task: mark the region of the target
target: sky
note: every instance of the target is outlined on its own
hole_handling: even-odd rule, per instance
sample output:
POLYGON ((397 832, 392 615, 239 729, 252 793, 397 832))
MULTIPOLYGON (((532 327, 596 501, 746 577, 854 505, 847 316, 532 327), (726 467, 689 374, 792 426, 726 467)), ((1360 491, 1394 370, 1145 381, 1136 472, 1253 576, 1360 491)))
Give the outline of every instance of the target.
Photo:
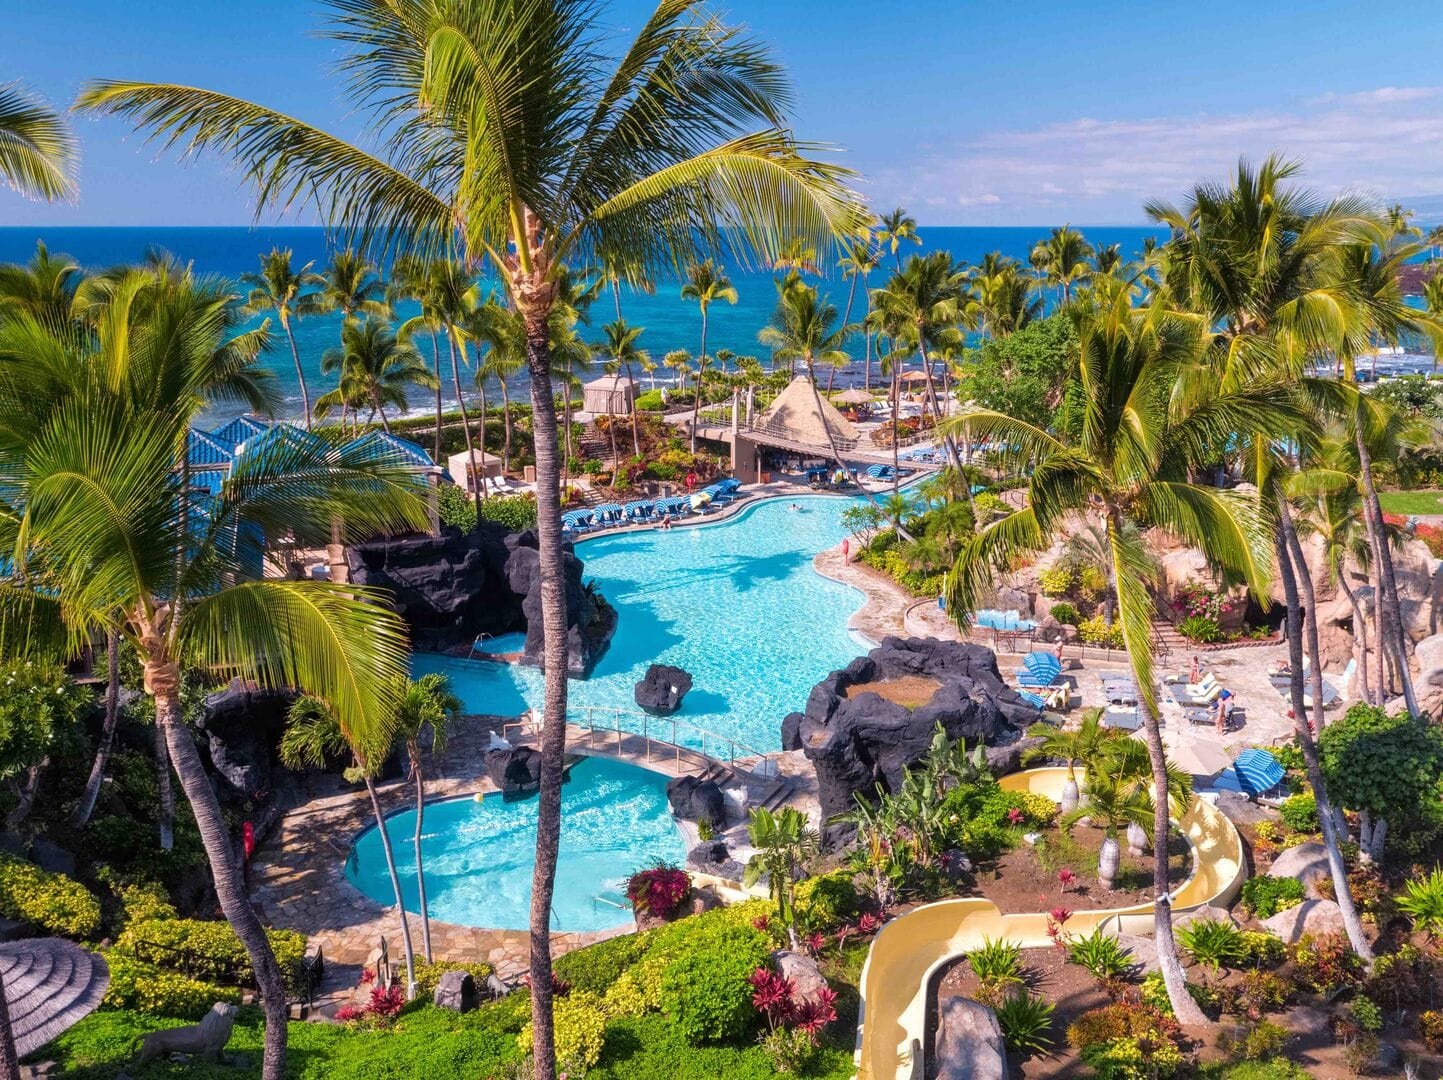
MULTIPOLYGON (((1306 183, 1326 193, 1360 188, 1388 200, 1417 201, 1425 218, 1443 219, 1443 78, 1429 60, 1443 36, 1443 5, 1384 1, 1117 1, 1103 6, 1046 0, 733 0, 723 11, 771 44, 796 81, 795 128, 800 137, 836 145, 842 162, 863 174, 859 188, 877 209, 906 205, 923 225, 1142 224, 1146 200, 1175 200, 1197 181, 1220 178, 1243 155, 1256 159, 1275 151, 1304 161, 1306 183)), ((341 51, 320 35, 325 9, 305 0, 1 0, 0 83, 20 79, 59 105, 67 105, 87 78, 110 77, 186 83, 244 96, 352 138, 364 134, 328 70, 341 51)), ((254 221, 252 202, 234 170, 219 160, 181 161, 156 149, 118 120, 76 119, 82 150, 81 196, 75 205, 44 206, 0 191, 0 225, 241 225, 254 221)), ((616 41, 638 26, 651 5, 632 0, 602 4, 599 29, 616 41)), ((267 211, 261 221, 310 223, 267 211)))

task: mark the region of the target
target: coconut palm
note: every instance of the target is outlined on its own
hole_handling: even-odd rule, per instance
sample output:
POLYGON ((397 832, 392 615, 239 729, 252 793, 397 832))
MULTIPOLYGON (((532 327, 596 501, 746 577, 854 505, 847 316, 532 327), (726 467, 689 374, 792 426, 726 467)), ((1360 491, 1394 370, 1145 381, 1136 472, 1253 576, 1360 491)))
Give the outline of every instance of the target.
POLYGON ((1060 802, 1061 809, 1064 814, 1070 813, 1079 804, 1080 790, 1075 768, 1080 765, 1090 772, 1106 744, 1123 736, 1119 731, 1102 726, 1103 708, 1089 708, 1084 710, 1078 727, 1070 730, 1045 722, 1034 724, 1028 731, 1029 737, 1040 738, 1041 742, 1025 750, 1022 759, 1025 764, 1040 759, 1065 759, 1068 774, 1060 802))
POLYGON ((519 313, 492 299, 476 308, 466 327, 467 334, 475 343, 488 347, 478 365, 475 376, 476 385, 485 411, 485 388, 488 381, 494 379, 501 393, 503 405, 503 472, 509 471, 513 441, 513 429, 509 382, 524 369, 526 362, 524 325, 519 313))
POLYGON ((0 178, 23 196, 51 201, 74 198, 77 190, 75 175, 78 154, 76 140, 64 120, 35 95, 17 82, 0 86, 0 178))
MULTIPOLYGON (((1156 791, 1167 788, 1167 762, 1160 734, 1152 636, 1153 601, 1148 589, 1153 563, 1134 528, 1159 527, 1202 552, 1230 580, 1244 580, 1262 595, 1272 569, 1264 520, 1256 497, 1190 483, 1191 471, 1234 431, 1283 430, 1294 420, 1283 391, 1222 388, 1203 399, 1169 392, 1202 362, 1207 344, 1197 321, 1172 314, 1159 305, 1136 311, 1122 294, 1109 307, 1073 312, 1079 335, 1079 384, 1083 413, 1080 436, 1054 435, 991 410, 969 409, 948 423, 1016 448, 1017 457, 1035 462, 1025 508, 985 527, 960 555, 947 584, 947 610, 964 627, 997 572, 1022 555, 1046 550, 1077 515, 1097 515, 1106 524, 1121 626, 1136 683, 1156 791)), ((1202 1018, 1185 989, 1167 906, 1166 838, 1169 826, 1166 801, 1161 799, 1154 820, 1156 928, 1161 966, 1178 1017, 1202 1018)))
POLYGON ((182 465, 190 422, 243 357, 224 346, 235 304, 191 282, 137 288, 128 274, 115 289, 92 347, 66 351, 69 367, 36 361, 59 355, 33 349, 44 338, 25 314, 0 326, 0 469, 11 479, 0 523, 12 567, 1 591, 9 648, 15 636, 61 633, 73 653, 96 632, 116 631, 135 649, 175 773, 193 809, 222 909, 251 958, 267 1019, 263 1076, 277 1080, 284 1074, 286 1007, 280 972, 247 894, 235 844, 181 709, 180 686, 188 666, 270 687, 294 687, 324 696, 351 731, 371 731, 387 704, 386 681, 403 672, 408 654, 403 622, 366 590, 257 574, 261 549, 254 538, 293 534, 302 544, 323 541, 338 517, 356 538, 426 527, 423 481, 376 447, 344 449, 285 427, 238 461, 216 497, 195 505, 182 465), (23 332, 29 349, 19 354, 6 347, 7 335, 23 332))
POLYGON ((428 964, 433 960, 422 852, 425 793, 421 740, 429 734, 431 754, 440 753, 445 747, 450 725, 461 711, 462 701, 452 692, 448 677, 433 672, 414 680, 406 679, 397 693, 394 718, 396 734, 405 744, 415 790, 416 821, 413 841, 418 887, 418 903, 422 929, 423 953, 428 964))
POLYGON ((994 265, 984 265, 973 270, 968 276, 976 295, 977 319, 980 330, 989 337, 1002 338, 1022 329, 1041 315, 1043 306, 1040 298, 1029 298, 1030 289, 1015 260, 1001 259, 994 265))
POLYGON ((409 336, 423 328, 429 334, 432 359, 432 370, 437 379, 434 396, 435 427, 433 434, 433 460, 439 463, 443 460, 442 444, 443 402, 441 387, 442 372, 439 351, 438 337, 441 327, 431 303, 430 289, 432 270, 428 260, 409 255, 402 255, 393 262, 387 287, 387 303, 391 305, 400 300, 409 300, 420 305, 421 311, 419 316, 403 324, 402 335, 409 336))
POLYGON ((860 324, 864 337, 864 389, 871 390, 872 338, 866 317, 870 312, 870 289, 867 283, 868 276, 881 262, 880 253, 874 245, 870 230, 866 230, 863 236, 850 242, 845 248, 839 263, 844 277, 850 280, 847 304, 843 316, 843 323, 850 325, 853 305, 859 281, 862 287, 864 310, 860 324))
POLYGON ((1088 260, 1093 256, 1094 250, 1081 233, 1065 225, 1053 229, 1050 234, 1041 244, 1042 255, 1041 270, 1044 280, 1058 288, 1060 302, 1065 305, 1069 300, 1074 283, 1089 277, 1094 271, 1088 260))
POLYGON ((743 885, 750 889, 765 875, 772 900, 776 904, 779 922, 786 927, 793 948, 797 948, 798 940, 795 924, 795 883, 819 852, 820 836, 810 825, 806 815, 792 807, 784 807, 774 813, 764 807, 754 807, 748 825, 748 836, 755 851, 745 867, 743 885))
POLYGON ((260 273, 245 273, 239 281, 250 289, 246 303, 247 312, 254 314, 273 311, 288 340, 302 397, 306 429, 310 430, 312 417, 310 399, 291 321, 322 309, 313 289, 325 283, 321 276, 312 272, 313 263, 308 262, 298 270, 292 267, 293 253, 290 249, 273 249, 261 258, 260 273))
MULTIPOLYGON (((1165 800, 1158 809, 1151 794, 1143 788, 1108 777, 1089 773, 1088 788, 1081 804, 1062 816, 1059 824, 1069 831, 1083 818, 1105 830, 1098 861, 1098 878, 1103 889, 1110 891, 1114 888, 1120 861, 1118 834, 1121 829, 1134 825, 1145 828, 1150 825, 1159 814, 1165 818, 1168 812, 1165 800)), ((1166 836, 1164 832, 1155 856, 1166 867, 1166 836)))
MULTIPOLYGON (((649 354, 644 350, 637 348, 637 341, 646 328, 629 326, 623 319, 618 318, 615 322, 603 325, 605 341, 601 348, 617 366, 618 370, 624 370, 629 381, 635 387, 633 367, 649 361, 649 354)), ((633 406, 631 410, 633 447, 633 453, 640 458, 640 450, 637 411, 633 406)), ((613 433, 612 455, 616 456, 613 433)))
POLYGON ((896 269, 899 273, 901 269, 900 248, 903 243, 921 244, 915 219, 909 215, 905 209, 898 207, 890 212, 879 215, 874 225, 877 242, 880 247, 888 248, 893 256, 896 269))
POLYGON ((488 258, 526 322, 537 461, 538 523, 546 679, 536 870, 532 899, 531 975, 536 1075, 555 1080, 549 924, 559 823, 566 693, 565 618, 559 491, 561 477, 552 382, 550 319, 561 268, 609 254, 655 278, 715 255, 723 231, 733 254, 767 265, 785 238, 802 236, 820 249, 860 228, 863 213, 842 169, 813 159, 783 126, 788 80, 760 43, 706 13, 695 0, 664 0, 645 21, 612 71, 604 63, 614 40, 587 0, 452 0, 443 8, 363 2, 334 2, 330 32, 348 50, 346 88, 356 111, 373 117, 381 150, 374 155, 290 116, 229 96, 186 86, 112 82, 91 84, 78 102, 82 110, 121 116, 194 154, 214 150, 238 162, 256 184, 261 204, 316 200, 326 220, 356 241, 440 254, 458 247, 468 266, 488 258))
POLYGON ((662 364, 672 370, 672 381, 673 389, 683 390, 685 388, 686 376, 690 369, 691 363, 691 355, 685 350, 672 350, 664 354, 662 364))
POLYGON ((368 317, 363 322, 350 321, 343 327, 341 348, 327 351, 322 360, 322 372, 341 371, 342 388, 325 395, 316 402, 317 416, 323 416, 338 404, 369 403, 373 416, 379 416, 383 428, 389 435, 390 429, 385 410, 388 404, 404 410, 408 404, 407 389, 414 386, 433 390, 438 381, 414 346, 399 339, 390 324, 380 318, 368 317))
POLYGON ((696 436, 702 393, 701 373, 705 368, 708 361, 707 344, 708 310, 711 303, 720 300, 735 305, 739 299, 737 291, 725 274, 710 258, 691 265, 687 273, 687 280, 681 288, 681 299, 695 301, 699 307, 701 318, 701 345, 698 357, 698 372, 697 391, 693 412, 690 450, 694 454, 696 450, 696 436))
POLYGON ((48 327, 62 327, 70 321, 77 288, 83 278, 81 268, 69 255, 51 254, 44 242, 36 243, 36 253, 25 266, 10 264, 0 265, 0 316, 17 310, 26 312, 42 325, 48 327))

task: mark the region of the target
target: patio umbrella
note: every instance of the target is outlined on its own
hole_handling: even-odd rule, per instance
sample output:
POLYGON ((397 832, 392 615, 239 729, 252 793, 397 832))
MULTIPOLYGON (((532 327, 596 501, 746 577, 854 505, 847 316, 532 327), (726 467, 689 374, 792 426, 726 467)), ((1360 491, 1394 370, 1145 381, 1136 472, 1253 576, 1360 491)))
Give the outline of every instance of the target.
POLYGON ((1205 740, 1189 740, 1180 742, 1168 748, 1168 757, 1175 764, 1193 776, 1209 778, 1215 776, 1232 763, 1226 751, 1218 743, 1205 740))
POLYGON ((850 388, 836 395, 831 399, 834 404, 869 404, 872 400, 872 395, 866 391, 859 388, 850 388))
POLYGON ((17 1057, 23 1057, 49 1042, 99 1006, 109 983, 109 970, 103 958, 60 938, 36 938, 0 944, 0 972, 6 1016, 0 1018, 0 1065, 8 1066, 12 1063, 5 1061, 11 1040, 17 1057))
POLYGON ((693 509, 700 509, 708 505, 712 502, 712 495, 705 491, 701 491, 691 495, 690 504, 693 509))
POLYGON ((1273 788, 1282 780, 1285 771, 1278 761, 1268 751, 1257 748, 1247 748, 1240 754, 1232 765, 1241 781, 1253 794, 1260 794, 1273 788))
POLYGON ((910 371, 904 373, 899 377, 899 381, 903 383, 911 383, 926 382, 928 377, 925 372, 917 371, 910 371))

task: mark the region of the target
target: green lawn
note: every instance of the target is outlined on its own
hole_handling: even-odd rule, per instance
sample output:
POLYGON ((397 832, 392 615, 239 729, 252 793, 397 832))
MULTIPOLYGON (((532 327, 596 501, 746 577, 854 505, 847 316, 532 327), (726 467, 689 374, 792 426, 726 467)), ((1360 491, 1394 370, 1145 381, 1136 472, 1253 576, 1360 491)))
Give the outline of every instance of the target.
POLYGON ((1385 513, 1412 515, 1443 515, 1443 490, 1429 491, 1400 491, 1379 493, 1380 502, 1385 513))

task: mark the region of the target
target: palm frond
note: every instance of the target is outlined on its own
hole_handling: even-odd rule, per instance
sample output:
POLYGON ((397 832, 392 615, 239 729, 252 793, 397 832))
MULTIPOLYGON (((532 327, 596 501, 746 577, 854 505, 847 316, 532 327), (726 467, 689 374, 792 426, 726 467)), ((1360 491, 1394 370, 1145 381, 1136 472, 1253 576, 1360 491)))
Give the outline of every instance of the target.
POLYGON ((76 193, 77 143, 68 125, 36 96, 16 83, 0 86, 0 176, 15 190, 26 196, 51 201, 58 199, 73 199, 76 193))

